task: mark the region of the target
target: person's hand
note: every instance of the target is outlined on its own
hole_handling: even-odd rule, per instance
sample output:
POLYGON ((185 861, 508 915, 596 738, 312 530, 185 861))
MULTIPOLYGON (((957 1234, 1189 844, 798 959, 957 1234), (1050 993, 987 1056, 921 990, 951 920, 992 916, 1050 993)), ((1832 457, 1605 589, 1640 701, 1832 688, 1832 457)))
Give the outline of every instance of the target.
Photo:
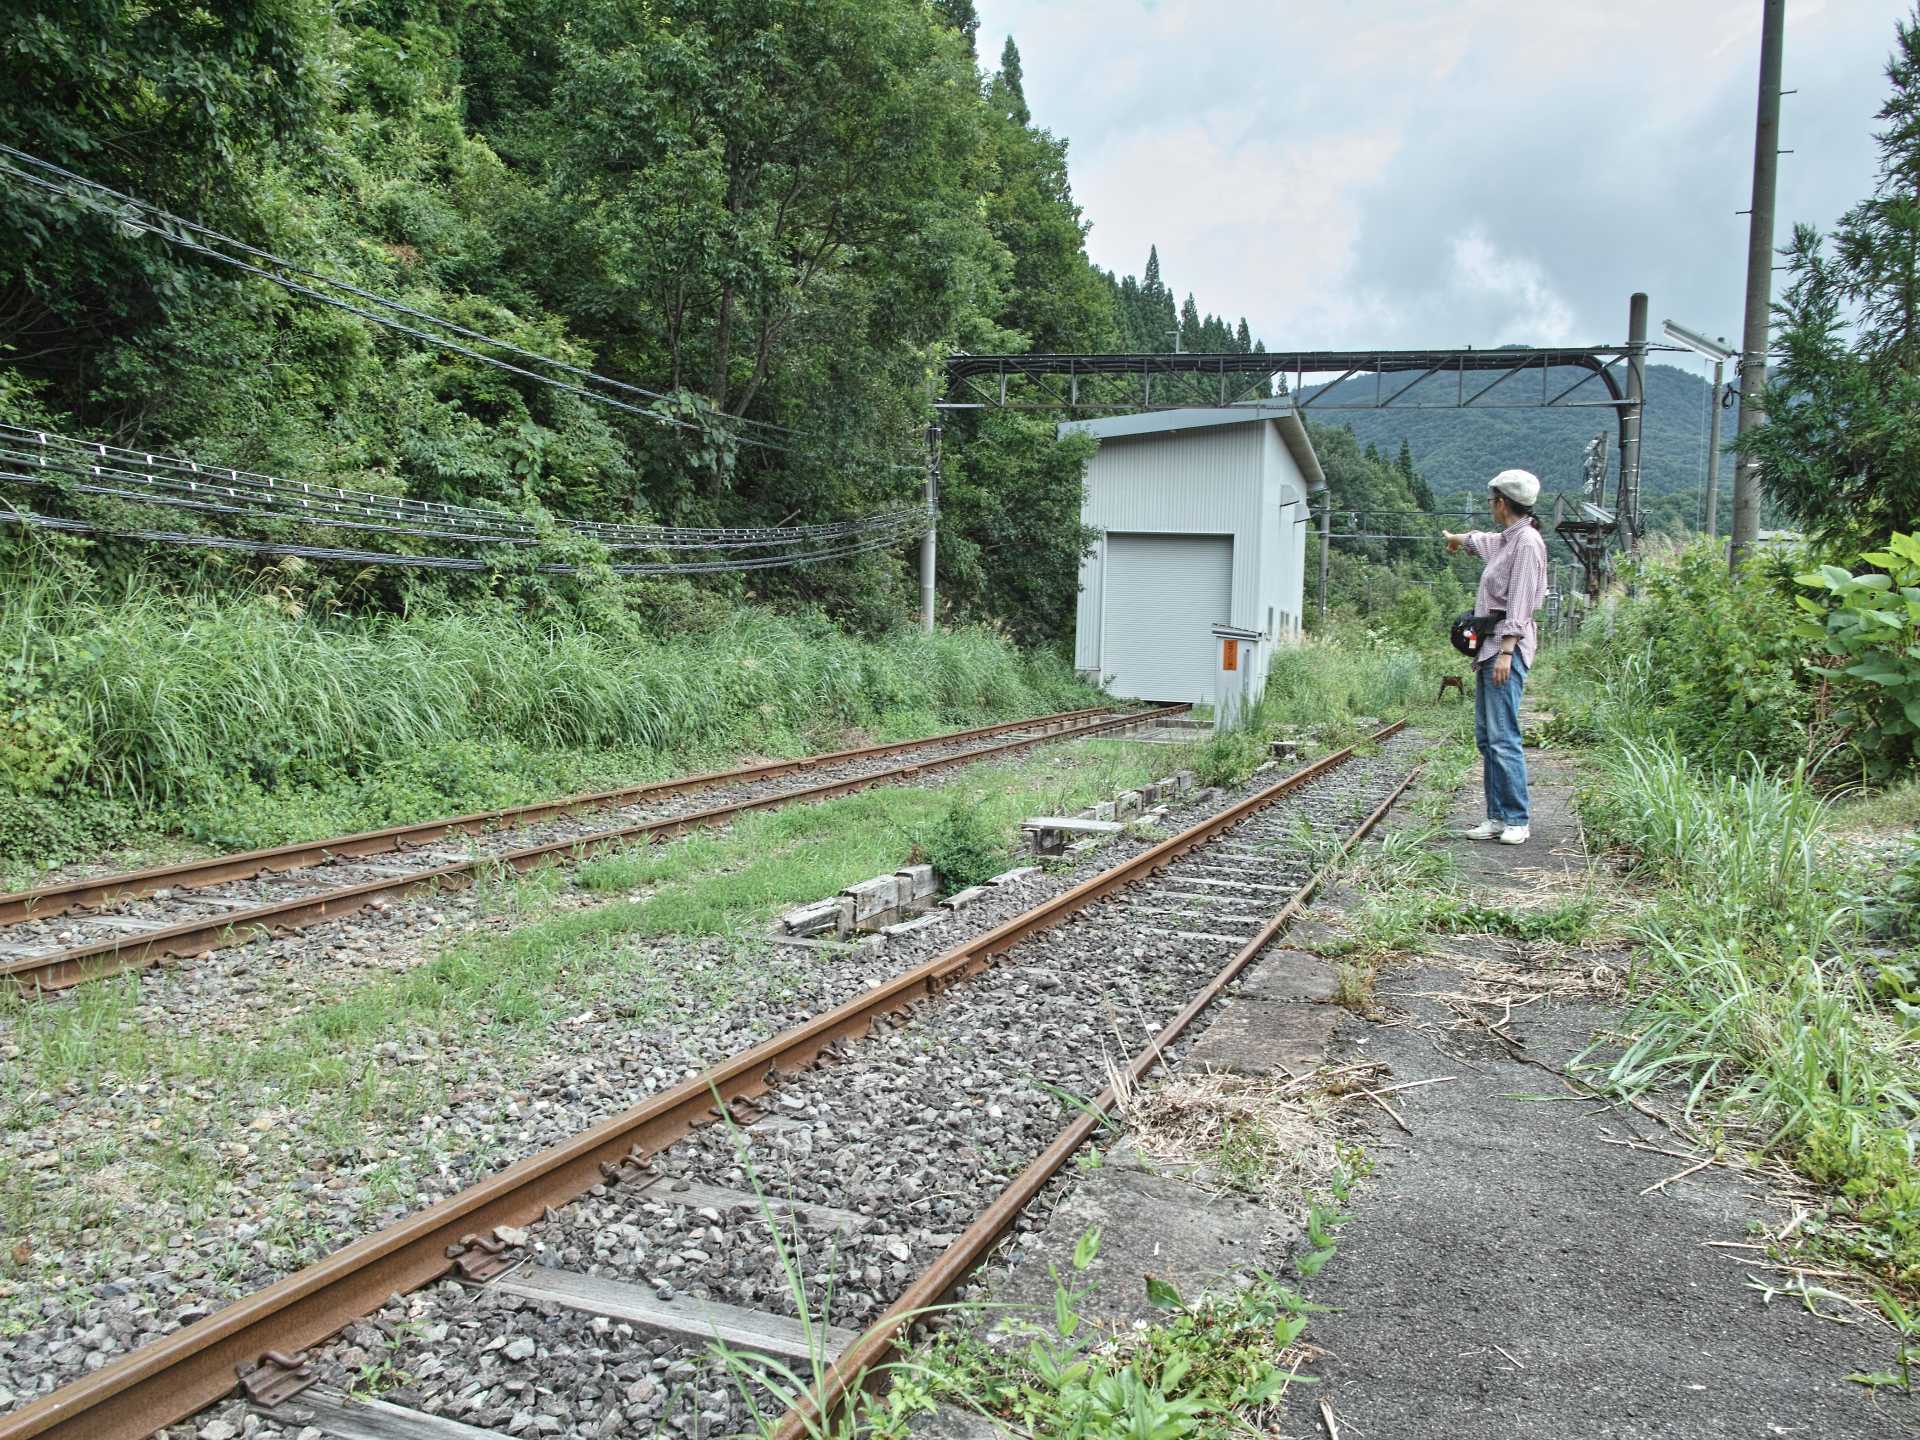
POLYGON ((1443 537, 1448 553, 1457 553, 1465 537, 1461 534, 1443 530, 1443 537))
POLYGON ((1503 686, 1509 681, 1512 665, 1512 658, 1509 652, 1501 651, 1492 662, 1491 681, 1495 686, 1503 686))

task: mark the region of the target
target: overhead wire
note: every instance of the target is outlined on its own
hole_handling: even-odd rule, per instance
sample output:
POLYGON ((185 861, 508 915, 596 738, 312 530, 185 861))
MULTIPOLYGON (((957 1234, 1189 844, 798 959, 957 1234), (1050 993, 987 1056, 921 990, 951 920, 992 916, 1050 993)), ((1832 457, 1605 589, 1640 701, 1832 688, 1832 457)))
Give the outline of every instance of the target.
MULTIPOLYGON (((32 473, 15 475, 19 482, 190 510, 460 542, 534 545, 544 537, 539 527, 508 515, 492 528, 422 528, 437 523, 431 516, 398 525, 391 521, 411 519, 400 512, 243 491, 205 479, 180 480, 123 468, 49 457, 0 443, 0 460, 32 468, 32 473)), ((923 520, 925 506, 910 506, 786 533, 776 529, 707 532, 696 537, 663 528, 626 527, 617 533, 592 533, 558 521, 554 527, 589 538, 611 550, 694 550, 773 549, 842 538, 923 520)))
MULTIPOLYGON (((0 460, 32 468, 32 473, 11 472, 16 481, 173 508, 457 542, 531 546, 542 539, 541 527, 523 516, 309 484, 34 431, 0 422, 0 460)), ((927 507, 915 504, 848 520, 800 527, 661 527, 558 520, 555 527, 594 540, 610 550, 738 550, 792 547, 883 532, 893 536, 927 523, 927 507)))
MULTIPOLYGON (((37 473, 16 470, 0 471, 0 477, 22 484, 171 509, 366 532, 385 536, 532 549, 541 543, 540 537, 524 535, 490 535, 459 531, 442 531, 236 505, 84 481, 58 469, 45 469, 37 473)), ((811 545, 826 540, 879 536, 897 540, 920 533, 925 527, 925 511, 909 509, 886 513, 805 541, 811 545)), ((772 549, 780 545, 803 543, 742 540, 708 542, 596 542, 609 551, 694 551, 772 549)), ((0 463, 17 460, 17 455, 0 447, 0 463)))
MULTIPOLYGON (((0 422, 0 440, 80 457, 91 467, 99 460, 117 459, 130 468, 165 471, 188 479, 183 484, 217 486, 223 479, 230 487, 271 492, 303 506, 312 504, 308 497, 428 517, 439 523, 518 527, 537 534, 539 526, 525 517, 478 507, 351 490, 304 481, 292 481, 245 470, 59 435, 0 422)), ((801 536, 832 531, 843 521, 792 527, 671 527, 557 518, 556 523, 585 533, 647 540, 801 536)))
MULTIPOLYGON (((0 471, 0 479, 164 508, 456 543, 532 547, 544 537, 539 522, 502 512, 337 489, 1 425, 0 463, 30 466, 32 471, 0 471)), ((531 350, 299 264, 2 143, 0 173, 45 192, 101 203, 115 222, 378 325, 514 375, 675 428, 705 433, 704 426, 604 393, 609 389, 667 404, 673 397, 531 350), (578 384, 487 354, 462 338, 588 383, 578 384), (408 324, 396 317, 405 315, 432 329, 408 324)), ((609 550, 783 550, 826 545, 824 550, 719 560, 622 563, 608 567, 620 574, 689 574, 806 564, 865 552, 923 532, 933 521, 932 505, 906 506, 850 520, 795 527, 661 527, 560 519, 555 527, 596 541, 609 550)), ((81 533, 223 549, 457 569, 485 569, 489 562, 468 557, 418 556, 155 530, 116 530, 62 517, 13 512, 6 522, 81 533)), ((799 437, 790 426, 727 415, 725 429, 735 442, 792 456, 809 453, 768 436, 799 437)), ((881 468, 918 473, 918 465, 880 460, 881 468)), ((542 573, 570 573, 578 567, 541 565, 542 573)))
MULTIPOLYGON (((266 555, 469 572, 508 569, 474 557, 400 554, 185 532, 106 527, 73 518, 0 508, 0 525, 22 526, 88 536, 266 555)), ((673 562, 628 562, 608 565, 603 569, 617 575, 685 575, 780 568, 850 557, 895 544, 900 537, 889 534, 806 554, 757 557, 740 560, 673 562)), ((604 567, 544 562, 528 567, 533 573, 567 575, 598 571, 604 567)), ((0 470, 0 480, 21 478, 0 470)))

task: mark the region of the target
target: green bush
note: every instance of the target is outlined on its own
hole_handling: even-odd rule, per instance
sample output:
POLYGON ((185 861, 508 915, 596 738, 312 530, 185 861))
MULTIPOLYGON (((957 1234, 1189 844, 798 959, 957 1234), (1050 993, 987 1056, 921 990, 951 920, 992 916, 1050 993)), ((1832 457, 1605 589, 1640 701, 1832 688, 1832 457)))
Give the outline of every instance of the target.
POLYGON ((55 793, 85 757, 84 743, 71 727, 61 698, 54 690, 44 669, 17 654, 0 666, 0 793, 9 790, 21 795, 42 796, 55 793))
POLYGON ((1202 786, 1230 786, 1239 784, 1248 778, 1266 756, 1265 728, 1256 717, 1254 725, 1218 732, 1196 746, 1191 757, 1191 767, 1202 786))
POLYGON ((1771 766, 1790 766, 1813 751, 1814 698, 1806 644, 1797 612, 1776 580, 1755 567, 1731 578, 1716 546, 1703 542, 1670 561, 1647 565, 1637 576, 1637 592, 1597 623, 1590 622, 1567 654, 1568 674, 1606 692, 1611 726, 1641 736, 1669 733, 1690 756, 1730 764, 1749 754, 1771 766))
POLYGON ((138 839, 144 826, 131 804, 105 797, 76 794, 58 797, 0 792, 0 872, 9 878, 0 882, 0 889, 25 888, 35 871, 47 870, 76 861, 91 859, 109 849, 127 845, 138 839))
POLYGON ((1914 763, 1920 732, 1920 537, 1896 532, 1885 549, 1861 554, 1857 560, 1876 569, 1853 573, 1832 564, 1795 577, 1799 584, 1824 592, 1824 602, 1799 595, 1796 603, 1812 617, 1801 626, 1804 637, 1833 651, 1841 662, 1818 670, 1841 685, 1834 719, 1851 729, 1871 779, 1883 780, 1914 763))
POLYGON ((1006 870, 1011 862, 1011 846, 1005 833, 984 816, 979 807, 968 800, 956 799, 939 819, 919 838, 917 849, 951 891, 977 885, 1006 870))

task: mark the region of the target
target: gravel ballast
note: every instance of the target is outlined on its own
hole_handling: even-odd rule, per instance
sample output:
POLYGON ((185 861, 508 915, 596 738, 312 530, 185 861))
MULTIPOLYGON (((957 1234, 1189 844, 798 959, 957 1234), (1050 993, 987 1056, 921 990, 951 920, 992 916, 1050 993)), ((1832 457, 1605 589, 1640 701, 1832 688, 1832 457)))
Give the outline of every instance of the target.
MULTIPOLYGON (((846 1062, 795 1076, 770 1096, 769 1114, 746 1135, 710 1126, 654 1159, 655 1183, 603 1186, 531 1228, 523 1254, 529 1264, 638 1284, 663 1299, 683 1295, 788 1316, 802 1306, 761 1214, 675 1202, 677 1176, 742 1192, 760 1184, 768 1194, 863 1217, 847 1231, 795 1221, 779 1227, 810 1314, 851 1330, 870 1322, 1072 1118, 1074 1099, 1103 1089, 1109 1066, 1136 1052, 1239 947, 1167 935, 1163 891, 1177 891, 1198 868, 1234 868, 1290 891, 1312 868, 1298 816, 1310 816, 1316 841, 1346 833, 1394 786, 1424 742, 1407 734, 1279 802, 1234 831, 1234 843, 1272 844, 1272 859, 1224 861, 1210 854, 1101 902, 1062 926, 1024 942, 992 969, 849 1048, 846 1062)), ((317 1357, 325 1384, 349 1389, 375 1370, 390 1401, 510 1434, 734 1433, 748 1422, 742 1395, 697 1347, 621 1332, 619 1324, 446 1284, 397 1301, 317 1357)), ((1130 839, 1071 871, 965 911, 951 927, 911 937, 916 953, 887 957, 904 965, 989 927, 1147 842, 1130 839)), ((230 1406, 215 1417, 238 1427, 257 1420, 230 1406)), ((1017 1222, 1021 1231, 1044 1220, 1044 1207, 1017 1222)), ((1273 893, 1260 918, 1285 902, 1273 893)))

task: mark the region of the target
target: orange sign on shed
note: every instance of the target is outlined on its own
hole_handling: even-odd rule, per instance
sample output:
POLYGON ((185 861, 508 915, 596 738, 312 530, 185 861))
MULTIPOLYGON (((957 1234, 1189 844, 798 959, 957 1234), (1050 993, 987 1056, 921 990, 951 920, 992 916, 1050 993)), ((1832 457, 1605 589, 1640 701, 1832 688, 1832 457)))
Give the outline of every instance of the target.
POLYGON ((1226 671, 1237 671, 1238 641, 1232 638, 1225 638, 1223 642, 1223 657, 1222 668, 1226 671))

